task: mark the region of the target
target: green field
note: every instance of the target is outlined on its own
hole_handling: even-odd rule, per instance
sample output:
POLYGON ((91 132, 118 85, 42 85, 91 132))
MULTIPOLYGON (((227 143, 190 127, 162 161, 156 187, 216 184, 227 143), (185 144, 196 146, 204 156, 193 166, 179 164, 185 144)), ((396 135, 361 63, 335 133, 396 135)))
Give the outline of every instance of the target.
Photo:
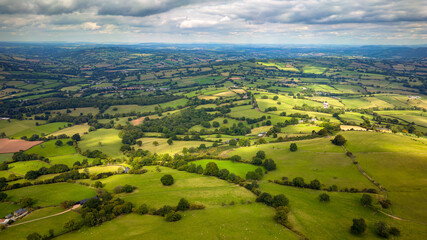
POLYGON ((201 165, 204 169, 205 168, 207 163, 211 162, 215 162, 217 165, 219 169, 225 169, 229 170, 230 173, 233 173, 240 177, 245 178, 247 172, 251 171, 255 171, 258 167, 250 164, 228 161, 216 160, 211 160, 207 159, 209 160, 199 160, 191 162, 197 165, 201 165))
MULTIPOLYGON (((102 183, 106 184, 104 188, 110 192, 118 185, 130 184, 137 187, 137 190, 130 194, 121 194, 120 198, 139 205, 144 203, 152 207, 160 207, 164 205, 174 205, 183 197, 194 203, 201 203, 208 207, 221 206, 223 202, 228 204, 232 201, 238 203, 249 200, 253 202, 256 197, 252 193, 245 189, 217 178, 194 174, 161 167, 161 172, 157 172, 154 167, 144 167, 150 172, 140 175, 133 175, 125 174, 112 176, 108 178, 100 180, 102 183), (163 186, 159 179, 166 174, 170 174, 175 178, 175 183, 171 186, 163 186)), ((85 182, 93 182, 89 180, 81 180, 85 182)))
POLYGON ((174 223, 167 223, 162 217, 145 215, 143 216, 132 214, 120 217, 98 227, 90 228, 85 228, 75 233, 64 235, 58 238, 59 240, 76 239, 85 239, 90 236, 91 239, 116 239, 118 232, 121 239, 157 239, 161 240, 165 239, 169 240, 182 239, 278 239, 299 239, 296 235, 282 226, 275 223, 272 218, 274 214, 274 210, 261 204, 249 204, 247 205, 241 205, 211 208, 197 211, 188 211, 183 213, 183 217, 181 221, 174 223))
POLYGON ((327 70, 327 68, 315 66, 310 65, 306 65, 303 67, 303 71, 304 73, 321 74, 327 70))
POLYGON ((295 72, 299 72, 299 70, 293 66, 285 63, 275 62, 270 62, 264 63, 266 62, 258 62, 258 64, 268 67, 274 67, 280 70, 287 71, 295 72))
POLYGON ((344 153, 343 149, 330 143, 329 139, 325 138, 300 141, 297 141, 298 151, 292 152, 289 150, 290 142, 268 144, 239 148, 228 153, 229 156, 236 155, 240 155, 245 160, 250 160, 255 156, 256 152, 261 150, 265 151, 267 158, 271 158, 277 163, 277 169, 265 175, 264 179, 278 180, 283 177, 287 177, 291 180, 296 177, 303 177, 307 183, 317 178, 323 184, 328 187, 334 184, 341 188, 349 188, 354 187, 362 189, 365 188, 374 188, 375 186, 371 183, 362 175, 358 171, 351 161, 344 153))
POLYGON ((78 133, 81 137, 84 133, 87 133, 90 127, 88 125, 84 124, 82 125, 75 125, 71 127, 65 128, 61 130, 55 132, 49 135, 58 136, 64 134, 70 137, 73 135, 78 133))
POLYGON ((35 200, 35 206, 47 206, 58 205, 62 202, 66 200, 72 200, 77 201, 85 199, 90 197, 95 196, 95 191, 92 189, 82 185, 77 184, 63 183, 57 183, 53 184, 49 184, 37 185, 16 189, 10 190, 5 192, 8 196, 8 200, 13 201, 18 201, 22 198, 29 197, 35 200))
POLYGON ((28 171, 33 170, 38 170, 42 167, 46 167, 48 168, 51 166, 47 163, 42 161, 36 160, 32 160, 34 161, 27 161, 17 162, 9 164, 9 171, 14 173, 18 175, 25 175, 28 171))
POLYGON ((89 150, 94 151, 92 150, 97 150, 101 151, 111 157, 121 157, 122 153, 120 152, 121 140, 118 135, 120 131, 113 129, 99 129, 82 136, 78 146, 84 151, 89 150))
POLYGON ((93 162, 93 159, 85 157, 79 154, 73 154, 71 155, 63 155, 59 156, 49 157, 49 160, 50 164, 54 165, 55 164, 65 164, 70 168, 72 168, 74 163, 77 161, 83 162, 82 161, 85 159, 87 159, 89 163, 89 164, 93 162))
POLYGON ((23 136, 31 137, 33 134, 37 134, 40 136, 44 135, 48 135, 61 129, 68 127, 68 123, 64 122, 56 122, 54 123, 50 123, 42 125, 31 127, 27 125, 25 125, 29 127, 24 129, 19 126, 21 124, 17 124, 17 126, 10 126, 7 128, 17 128, 22 130, 17 132, 12 135, 15 138, 19 138, 23 136))
POLYGON ((5 154, 0 154, 0 163, 2 162, 11 160, 12 158, 13 153, 3 153, 5 154))
POLYGON ((63 143, 63 145, 59 147, 55 144, 57 140, 50 140, 50 141, 39 144, 26 151, 26 153, 33 153, 38 154, 42 156, 48 157, 55 156, 68 155, 76 153, 76 149, 72 146, 71 146, 66 143, 72 139, 60 139, 63 143))
POLYGON ((0 202, 0 218, 2 218, 7 215, 17 210, 22 207, 19 205, 13 204, 0 202))
POLYGON ((169 145, 167 142, 168 139, 162 138, 140 138, 142 139, 137 139, 142 141, 142 146, 138 147, 138 145, 135 145, 135 147, 142 148, 140 149, 148 150, 153 153, 163 154, 167 153, 171 155, 182 152, 183 147, 184 148, 189 148, 193 147, 197 148, 198 147, 202 144, 204 144, 208 147, 212 145, 212 142, 196 141, 173 141, 173 145, 169 145), (155 141, 156 141, 160 144, 157 146, 153 145, 154 140, 155 141))

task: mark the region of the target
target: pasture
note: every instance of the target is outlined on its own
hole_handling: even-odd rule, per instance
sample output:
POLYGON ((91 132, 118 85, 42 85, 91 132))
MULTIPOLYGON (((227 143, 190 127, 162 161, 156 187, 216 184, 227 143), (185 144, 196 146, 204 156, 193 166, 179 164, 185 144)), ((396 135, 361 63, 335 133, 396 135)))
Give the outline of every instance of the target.
POLYGON ((55 156, 68 155, 76 153, 76 149, 74 147, 67 144, 71 139, 61 139, 62 143, 63 143, 62 146, 57 146, 56 143, 57 140, 52 140, 45 142, 42 143, 26 151, 26 153, 32 153, 47 157, 55 156))
MULTIPOLYGON (((132 193, 128 194, 120 194, 120 198, 138 205, 145 203, 151 207, 160 207, 164 205, 175 205, 183 197, 194 203, 201 203, 208 207, 216 207, 221 206, 223 202, 228 204, 232 201, 238 203, 249 200, 253 202, 256 197, 251 192, 234 184, 212 177, 184 172, 160 166, 161 172, 157 172, 155 166, 143 167, 149 171, 141 175, 135 175, 127 174, 115 175, 105 179, 99 180, 105 184, 105 189, 111 192, 117 185, 122 185, 129 184, 138 188, 132 193), (171 174, 175 180, 174 184, 170 186, 163 186, 159 179, 166 174, 171 174)), ((93 183, 93 181, 87 180, 80 180, 83 182, 93 183)))
POLYGON ((212 145, 212 142, 196 141, 173 141, 173 145, 169 145, 167 142, 168 139, 164 138, 144 138, 137 139, 142 141, 142 146, 135 145, 135 149, 137 147, 141 149, 148 150, 152 153, 164 154, 167 153, 171 155, 182 152, 182 149, 185 148, 198 147, 202 144, 204 144, 208 147, 212 145), (157 140, 158 144, 156 147, 153 143, 157 140))
POLYGON ((99 129, 82 136, 78 146, 84 151, 89 150, 93 151, 97 150, 101 151, 111 157, 115 157, 115 158, 123 156, 121 152, 120 153, 121 140, 118 135, 120 131, 113 129, 99 129))
POLYGON ((63 129, 55 132, 49 135, 56 136, 58 136, 64 134, 70 137, 74 135, 75 134, 83 135, 83 134, 88 132, 90 127, 86 124, 82 124, 80 125, 76 125, 69 127, 63 129))
POLYGON ((54 184, 47 184, 37 185, 21 188, 5 191, 8 196, 8 201, 18 201, 22 198, 27 197, 32 198, 35 202, 34 206, 41 206, 41 207, 54 205, 58 205, 62 202, 66 200, 72 200, 77 201, 85 199, 91 197, 95 196, 95 190, 79 184, 65 183, 56 183, 54 184))
POLYGON ((18 175, 24 176, 28 171, 33 170, 38 170, 42 167, 46 167, 49 168, 50 166, 49 164, 43 161, 38 160, 34 160, 32 161, 26 161, 16 162, 9 164, 9 168, 8 171, 12 172, 18 175))

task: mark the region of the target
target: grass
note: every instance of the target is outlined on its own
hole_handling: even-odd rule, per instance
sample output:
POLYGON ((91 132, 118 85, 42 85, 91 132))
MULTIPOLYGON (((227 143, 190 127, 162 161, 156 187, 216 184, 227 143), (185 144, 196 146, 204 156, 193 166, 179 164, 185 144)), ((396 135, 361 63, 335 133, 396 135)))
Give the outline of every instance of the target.
POLYGON ((68 141, 71 141, 71 139, 61 139, 63 145, 59 147, 55 145, 55 144, 57 140, 51 140, 47 142, 45 142, 33 147, 25 152, 28 153, 33 153, 38 154, 42 156, 48 157, 55 156, 68 155, 76 153, 76 149, 74 147, 67 144, 68 141))
POLYGON ((2 162, 11 160, 12 158, 13 153, 3 153, 5 154, 0 154, 0 163, 2 162))
MULTIPOLYGON (((131 175, 129 174, 115 175, 105 179, 99 180, 105 184, 104 188, 110 192, 118 185, 130 184, 137 187, 134 193, 128 194, 121 194, 120 198, 138 205, 145 203, 152 207, 160 207, 164 205, 176 205, 180 199, 183 197, 194 203, 201 203, 208 207, 220 206, 223 202, 228 203, 232 201, 236 203, 247 200, 254 201, 255 197, 252 193, 247 190, 217 178, 184 172, 162 167, 160 167, 161 172, 157 172, 154 167, 144 167, 150 172, 140 175, 131 175), (171 186, 163 186, 159 179, 166 174, 171 174, 176 182, 171 186)), ((86 180, 81 181, 92 183, 94 181, 86 180)))
POLYGON ((10 201, 18 201, 22 198, 27 197, 31 198, 35 200, 35 206, 47 206, 58 205, 62 202, 66 200, 72 200, 77 201, 85 199, 91 197, 95 196, 95 191, 92 189, 83 185, 67 183, 57 183, 53 184, 49 184, 37 185, 6 191, 4 192, 7 194, 10 201))
POLYGON ((65 128, 61 130, 55 132, 49 135, 58 136, 64 134, 70 137, 73 135, 78 133, 78 134, 82 135, 88 131, 90 127, 86 124, 83 124, 79 125, 75 125, 71 127, 65 128))
POLYGON ((159 106, 155 104, 155 105, 140 106, 138 105, 122 105, 112 106, 105 111, 105 113, 112 114, 117 114, 115 113, 123 114, 121 113, 140 112, 153 112, 155 111, 155 107, 157 107, 159 106), (114 109, 117 108, 117 110, 116 111, 112 110, 114 109))
POLYGON ((12 135, 15 138, 19 138, 23 136, 31 137, 33 134, 44 135, 42 134, 47 135, 57 131, 63 128, 64 128, 68 127, 68 123, 64 122, 57 122, 53 123, 50 123, 42 125, 32 127, 18 132, 12 135))
POLYGON ((39 160, 35 160, 33 161, 27 161, 17 162, 9 164, 9 171, 19 175, 25 175, 28 171, 33 170, 37 170, 41 168, 41 167, 45 167, 49 168, 51 166, 47 163, 39 160))
POLYGON ((30 120, 19 120, 11 119, 9 123, 7 120, 0 120, 0 132, 5 132, 7 136, 11 136, 25 130, 32 129, 36 127, 36 122, 40 123, 41 124, 46 122, 42 120, 38 121, 30 120))
POLYGON ((169 239, 204 239, 208 240, 213 239, 298 239, 298 237, 282 226, 275 223, 272 218, 274 210, 261 204, 252 204, 248 205, 240 205, 214 208, 196 211, 190 211, 184 212, 182 220, 174 223, 167 223, 163 218, 156 216, 131 214, 117 218, 98 227, 90 228, 84 228, 79 231, 59 237, 58 240, 77 239, 81 239, 87 236, 94 240, 99 239, 116 239, 119 235, 121 239, 156 239, 160 240, 169 239))
POLYGON ((89 150, 94 151, 92 150, 97 150, 101 151, 111 157, 120 157, 124 155, 120 152, 121 140, 118 135, 120 131, 113 129, 99 129, 82 136, 78 146, 84 151, 89 150))
POLYGON ((310 65, 306 65, 303 67, 303 71, 304 73, 321 74, 327 70, 327 68, 315 66, 310 65))
MULTIPOLYGON (((77 213, 72 211, 64 214, 49 218, 13 227, 5 229, 4 231, 0 232, 0 237, 3 239, 26 239, 28 235, 34 232, 37 232, 42 235, 48 235, 49 230, 53 228, 55 235, 58 235, 65 232, 63 228, 64 224, 72 219, 76 220, 80 218, 80 215, 77 213)), ((35 212, 34 214, 40 214, 35 212)))
POLYGON ((427 200, 427 190, 426 186, 427 178, 425 174, 427 167, 427 146, 423 142, 414 140, 413 138, 392 134, 366 132, 362 133, 350 132, 346 132, 342 134, 348 141, 346 145, 349 150, 353 152, 361 166, 367 173, 387 189, 389 197, 392 202, 392 207, 393 213, 401 217, 416 221, 423 222, 427 221, 423 205, 427 200))
POLYGON ((82 161, 85 159, 87 159, 89 163, 93 162, 93 159, 85 157, 79 154, 73 154, 71 155, 65 155, 59 156, 49 157, 50 164, 54 165, 55 164, 65 164, 70 168, 72 168, 74 163, 77 161, 83 162, 82 161))
POLYGON ((276 62, 270 62, 264 63, 266 62, 257 62, 258 64, 269 67, 274 67, 280 70, 287 71, 295 72, 299 72, 299 70, 293 66, 289 64, 276 62))
POLYGON ((256 152, 261 150, 265 151, 267 158, 272 158, 276 163, 277 169, 268 173, 263 178, 267 180, 281 179, 283 177, 287 177, 291 180, 296 177, 303 177, 307 183, 317 178, 323 184, 328 187, 334 184, 341 188, 349 188, 354 187, 362 189, 365 188, 374 188, 375 186, 368 181, 364 176, 360 174, 349 158, 345 155, 343 149, 330 143, 328 138, 297 141, 298 151, 292 152, 289 150, 290 142, 266 144, 255 146, 239 148, 228 153, 229 156, 235 155, 240 155, 242 159, 249 160, 256 154, 256 152))
MULTIPOLYGON (((89 172, 90 175, 93 175, 98 174, 104 172, 115 172, 121 168, 123 167, 119 166, 115 165, 117 166, 99 166, 91 167, 87 168, 89 172)), ((83 169, 78 170, 81 172, 86 171, 83 169)))
POLYGON ((318 191, 288 187, 262 181, 259 188, 274 195, 282 193, 289 199, 291 211, 289 218, 295 229, 304 233, 310 239, 328 240, 331 239, 359 239, 360 237, 353 236, 349 231, 353 218, 364 218, 368 226, 367 230, 362 236, 363 239, 379 239, 374 232, 374 224, 379 221, 384 221, 391 225, 399 228, 403 232, 399 239, 421 239, 426 232, 426 227, 422 225, 414 223, 409 223, 392 219, 381 214, 377 214, 369 208, 363 207, 360 203, 361 194, 333 192, 327 192, 331 200, 327 203, 323 203, 318 200, 319 195, 323 191, 318 191))
POLYGON ((172 155, 176 153, 180 153, 184 147, 189 148, 194 147, 198 147, 202 144, 204 144, 208 147, 212 145, 212 142, 196 141, 173 141, 173 145, 169 145, 167 142, 168 139, 162 138, 141 138, 142 143, 141 149, 148 150, 152 153, 164 154, 167 153, 172 155), (156 141, 160 144, 158 146, 154 146, 152 142, 156 141))
MULTIPOLYGON (((2 218, 7 215, 17 210, 22 207, 19 205, 9 203, 1 202, 0 203, 0 218, 2 218)), ((1 233, 0 235, 1 237, 1 233)))
POLYGON ((191 162, 197 165, 201 165, 204 169, 205 168, 207 163, 211 162, 215 162, 217 165, 219 169, 225 169, 229 170, 230 173, 233 173, 240 177, 245 178, 247 172, 251 171, 255 171, 259 166, 237 162, 228 161, 216 160, 212 160, 206 159, 208 160, 200 160, 191 162))

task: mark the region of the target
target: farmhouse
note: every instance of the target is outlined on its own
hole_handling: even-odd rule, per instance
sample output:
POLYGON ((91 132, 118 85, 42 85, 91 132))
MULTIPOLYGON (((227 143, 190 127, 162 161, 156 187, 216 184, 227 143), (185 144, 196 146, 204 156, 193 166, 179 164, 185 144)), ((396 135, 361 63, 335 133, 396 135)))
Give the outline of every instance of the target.
POLYGON ((326 108, 324 109, 329 108, 329 104, 325 101, 323 104, 323 108, 326 108))
POLYGON ((14 216, 18 218, 21 217, 25 216, 28 212, 28 210, 24 208, 21 208, 19 209, 14 212, 14 216))
POLYGON ((0 225, 7 225, 11 220, 12 219, 0 219, 0 225))

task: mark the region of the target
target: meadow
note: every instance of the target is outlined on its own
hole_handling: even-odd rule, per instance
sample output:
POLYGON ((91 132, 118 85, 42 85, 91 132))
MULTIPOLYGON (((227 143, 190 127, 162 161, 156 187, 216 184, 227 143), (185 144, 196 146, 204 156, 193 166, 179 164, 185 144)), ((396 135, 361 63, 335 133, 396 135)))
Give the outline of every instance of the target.
POLYGON ((181 153, 184 147, 185 148, 189 148, 193 147, 196 148, 200 146, 201 144, 205 144, 208 147, 212 145, 212 142, 196 141, 179 141, 177 140, 173 141, 172 145, 169 145, 167 142, 168 139, 162 138, 152 138, 144 137, 144 138, 137 139, 141 141, 142 141, 142 146, 135 145, 135 147, 145 150, 148 150, 153 153, 164 154, 166 153, 172 155, 176 153, 181 153), (155 142, 159 143, 156 147, 153 143, 155 142))
POLYGON ((123 156, 121 152, 120 153, 121 140, 118 135, 120 131, 113 129, 99 129, 82 136, 78 146, 84 151, 89 150, 93 151, 95 150, 99 150, 111 157, 117 158, 123 156))
MULTIPOLYGON (((219 169, 225 169, 229 170, 230 173, 233 173, 240 177, 245 178, 246 177, 246 173, 250 171, 255 171, 258 167, 251 164, 242 163, 223 160, 213 160, 208 159, 204 160, 199 160, 191 162, 192 163, 196 164, 197 166, 200 165, 204 168, 205 168, 207 163, 212 162, 216 163, 219 169)), ((261 168, 264 170, 263 166, 261 168)))

